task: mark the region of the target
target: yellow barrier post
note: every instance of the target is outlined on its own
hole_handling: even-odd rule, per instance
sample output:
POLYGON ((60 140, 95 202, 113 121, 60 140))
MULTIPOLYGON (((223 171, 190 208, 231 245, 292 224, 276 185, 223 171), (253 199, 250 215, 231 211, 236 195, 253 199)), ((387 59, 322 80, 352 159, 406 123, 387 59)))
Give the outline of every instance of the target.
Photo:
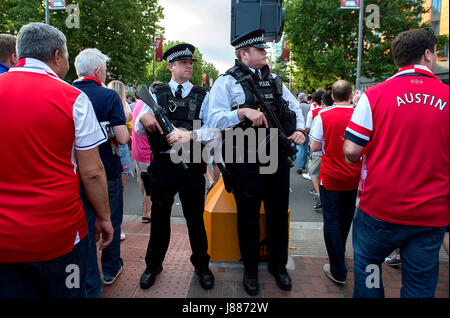
MULTIPOLYGON (((221 178, 210 192, 209 192, 205 202, 204 220, 208 241, 208 252, 212 261, 223 262, 239 262, 241 258, 238 241, 237 226, 237 213, 235 200, 233 194, 227 193, 221 178)), ((264 205, 262 202, 260 213, 260 223, 261 261, 265 261, 268 255, 264 240, 266 236, 266 223, 264 205)), ((290 220, 290 211, 288 211, 290 220)))

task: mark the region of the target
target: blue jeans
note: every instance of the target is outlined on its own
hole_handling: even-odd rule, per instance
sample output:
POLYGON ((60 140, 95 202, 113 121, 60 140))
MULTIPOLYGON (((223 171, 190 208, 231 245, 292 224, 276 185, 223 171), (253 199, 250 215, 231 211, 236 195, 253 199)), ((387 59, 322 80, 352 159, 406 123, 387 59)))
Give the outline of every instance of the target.
POLYGON ((446 228, 410 226, 389 223, 373 217, 367 214, 358 208, 353 224, 354 270, 354 292, 353 297, 365 297, 369 298, 384 297, 384 291, 382 279, 382 269, 381 264, 384 260, 394 250, 400 247, 402 267, 402 280, 401 297, 420 298, 433 298, 437 283, 439 270, 439 252, 446 228))
POLYGON ((330 263, 330 270, 334 278, 338 280, 345 281, 347 277, 347 271, 345 263, 345 250, 347 238, 349 233, 355 211, 355 205, 356 201, 357 189, 349 191, 334 191, 326 190, 324 186, 320 185, 320 199, 322 204, 322 208, 324 224, 323 229, 326 248, 330 263))
POLYGON ((130 175, 132 175, 131 165, 130 154, 129 150, 128 145, 119 145, 120 157, 122 168, 122 173, 130 175))
POLYGON ((296 155, 296 159, 297 169, 302 169, 306 166, 307 160, 309 156, 308 150, 309 136, 307 136, 305 142, 300 146, 296 146, 298 151, 296 155))
POLYGON ((86 298, 86 292, 85 288, 86 282, 86 263, 88 251, 88 238, 84 237, 81 241, 76 244, 71 252, 51 260, 38 262, 20 263, 0 263, 0 298, 35 298, 40 297, 63 298, 86 298))
MULTIPOLYGON (((108 180, 108 186, 109 202, 111 214, 111 220, 114 231, 113 239, 109 246, 102 250, 101 261, 102 271, 104 277, 114 277, 119 270, 121 265, 120 260, 120 242, 121 226, 123 218, 123 210, 122 175, 115 179, 108 180)), ((98 266, 94 227, 96 219, 96 213, 88 198, 84 188, 81 188, 80 193, 88 224, 89 252, 88 250, 86 289, 88 298, 98 298, 102 291, 102 283, 98 266)))

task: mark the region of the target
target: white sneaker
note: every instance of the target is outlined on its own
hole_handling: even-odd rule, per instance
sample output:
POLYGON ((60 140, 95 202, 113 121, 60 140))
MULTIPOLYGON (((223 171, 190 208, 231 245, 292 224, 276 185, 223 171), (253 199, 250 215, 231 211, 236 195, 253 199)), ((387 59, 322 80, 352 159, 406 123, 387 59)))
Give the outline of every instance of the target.
POLYGON ((338 280, 334 278, 330 270, 330 264, 324 264, 323 269, 324 272, 327 276, 329 278, 336 283, 344 285, 346 282, 345 280, 343 281, 338 280))
POLYGON ((311 180, 311 177, 308 175, 310 174, 304 173, 303 172, 302 177, 308 180, 311 180))
POLYGON ((400 265, 401 265, 401 263, 400 256, 395 252, 390 256, 385 258, 384 263, 385 263, 390 266, 394 267, 400 265))
POLYGON ((126 236, 127 235, 123 232, 121 232, 120 239, 121 241, 125 240, 126 236))

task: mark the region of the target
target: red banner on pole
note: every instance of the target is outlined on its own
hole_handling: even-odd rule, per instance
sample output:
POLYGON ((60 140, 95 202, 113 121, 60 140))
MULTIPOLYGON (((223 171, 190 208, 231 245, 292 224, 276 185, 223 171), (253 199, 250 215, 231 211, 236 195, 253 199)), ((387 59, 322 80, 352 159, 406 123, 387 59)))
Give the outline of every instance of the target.
POLYGON ((163 43, 163 39, 161 38, 156 38, 155 41, 155 61, 157 62, 161 62, 162 60, 162 55, 163 43))
POLYGON ((341 0, 341 9, 359 9, 360 3, 359 5, 359 0, 341 0))
POLYGON ((206 84, 207 80, 207 73, 203 73, 203 80, 202 84, 206 84))
POLYGON ((285 38, 284 37, 282 44, 282 61, 285 62, 289 62, 290 52, 288 48, 288 40, 285 38))
POLYGON ((49 9, 52 10, 64 10, 66 9, 65 4, 65 0, 50 0, 49 3, 49 9))

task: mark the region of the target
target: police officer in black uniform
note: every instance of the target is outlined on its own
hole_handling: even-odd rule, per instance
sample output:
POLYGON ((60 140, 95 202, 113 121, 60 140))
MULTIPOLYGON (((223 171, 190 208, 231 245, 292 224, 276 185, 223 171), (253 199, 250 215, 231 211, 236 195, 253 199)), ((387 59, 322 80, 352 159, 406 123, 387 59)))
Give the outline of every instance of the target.
POLYGON ((167 50, 162 58, 168 62, 168 67, 172 74, 172 80, 167 84, 160 84, 153 87, 151 92, 153 97, 164 110, 171 123, 178 128, 164 139, 161 128, 149 107, 145 106, 136 121, 136 132, 141 135, 147 134, 152 151, 152 159, 149 167, 151 196, 152 200, 151 219, 151 234, 145 259, 147 267, 140 279, 141 288, 146 289, 153 285, 156 277, 162 270, 162 265, 170 240, 170 217, 175 195, 179 193, 187 226, 192 252, 191 261, 199 278, 200 285, 205 289, 211 289, 214 284, 214 278, 209 268, 210 257, 207 253, 208 243, 203 218, 204 208, 206 164, 198 162, 187 163, 187 168, 180 163, 174 163, 171 159, 171 152, 176 151, 171 146, 187 136, 187 141, 191 140, 190 145, 201 140, 193 140, 193 121, 203 119, 208 102, 208 95, 206 89, 194 85, 189 81, 192 76, 195 48, 189 44, 179 44, 167 50))
MULTIPOLYGON (((274 174, 263 174, 260 169, 263 165, 258 161, 254 164, 249 160, 249 146, 244 147, 244 163, 226 163, 226 167, 232 177, 232 186, 237 208, 237 225, 240 250, 245 268, 243 282, 247 294, 254 295, 258 294, 258 265, 260 254, 260 227, 259 223, 261 202, 264 201, 267 229, 267 242, 269 254, 269 271, 275 278, 278 286, 284 290, 291 290, 291 280, 286 270, 288 251, 288 221, 289 175, 290 164, 285 151, 279 147, 278 152, 270 157, 278 160, 278 167, 274 174)), ((263 113, 247 81, 237 82, 249 74, 259 94, 272 108, 281 122, 289 140, 300 146, 305 141, 304 126, 304 119, 297 100, 282 83, 280 78, 271 73, 266 61, 266 44, 264 40, 264 30, 258 29, 236 38, 231 44, 235 47, 237 60, 234 67, 230 68, 225 75, 218 78, 211 90, 209 98, 209 108, 207 126, 223 130, 230 127, 246 129, 254 129, 260 127, 269 127, 267 119, 263 113)), ((239 155, 235 143, 233 158, 239 155)), ((261 129, 256 129, 257 135, 261 129)))

